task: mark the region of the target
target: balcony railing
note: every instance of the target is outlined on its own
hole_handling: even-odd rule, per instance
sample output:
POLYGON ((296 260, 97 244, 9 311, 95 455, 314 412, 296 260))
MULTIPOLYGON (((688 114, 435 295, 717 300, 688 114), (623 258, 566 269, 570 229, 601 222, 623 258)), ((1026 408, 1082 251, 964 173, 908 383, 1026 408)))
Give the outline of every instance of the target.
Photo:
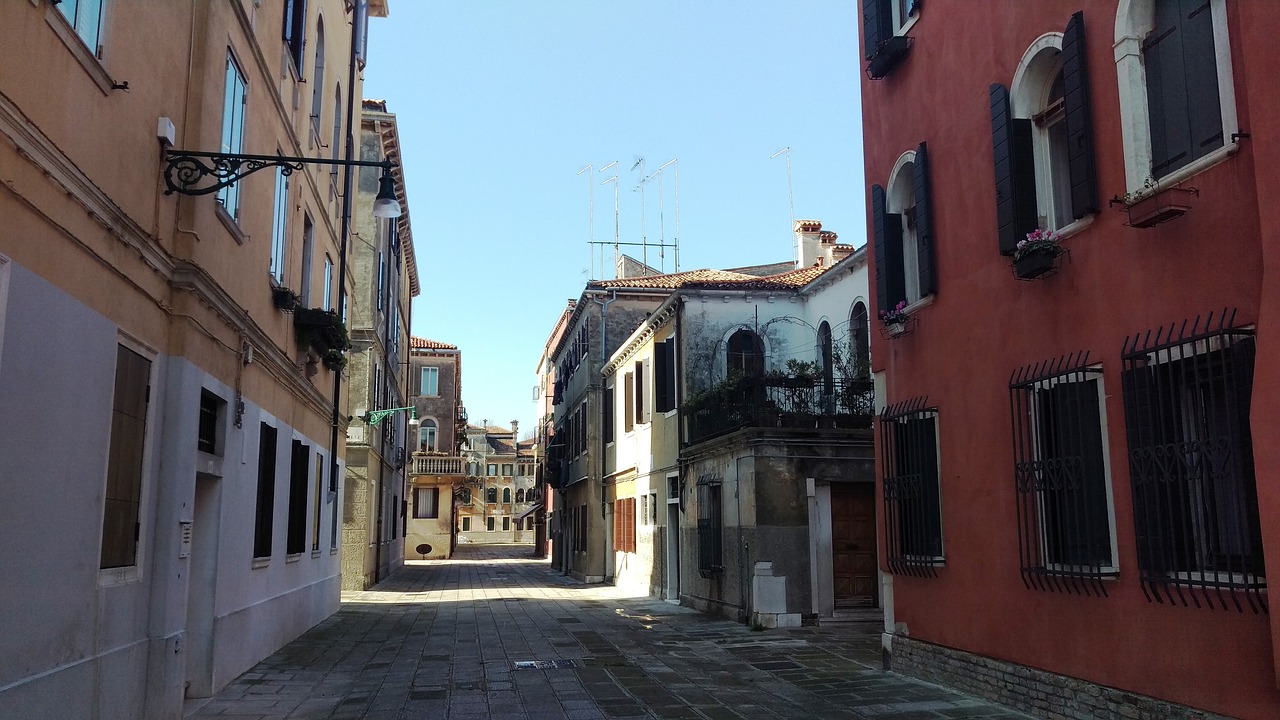
POLYGON ((803 377, 745 378, 722 384, 692 399, 682 410, 688 443, 697 443, 745 427, 837 428, 870 428, 875 407, 872 381, 836 379, 830 382, 803 377))
POLYGON ((417 475, 455 475, 460 476, 464 475, 465 461, 464 457, 436 455, 421 453, 414 453, 412 458, 411 473, 417 475))

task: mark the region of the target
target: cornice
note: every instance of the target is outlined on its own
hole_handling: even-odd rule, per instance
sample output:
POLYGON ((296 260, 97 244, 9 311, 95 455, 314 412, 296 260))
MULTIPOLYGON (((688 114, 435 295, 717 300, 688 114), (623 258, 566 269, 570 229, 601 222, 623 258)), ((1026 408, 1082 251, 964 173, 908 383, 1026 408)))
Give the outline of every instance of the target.
POLYGON ((665 325, 674 315, 679 305, 678 301, 666 304, 646 320, 614 354, 612 359, 603 366, 601 374, 606 377, 615 373, 621 365, 632 357, 656 333, 657 329, 665 325))

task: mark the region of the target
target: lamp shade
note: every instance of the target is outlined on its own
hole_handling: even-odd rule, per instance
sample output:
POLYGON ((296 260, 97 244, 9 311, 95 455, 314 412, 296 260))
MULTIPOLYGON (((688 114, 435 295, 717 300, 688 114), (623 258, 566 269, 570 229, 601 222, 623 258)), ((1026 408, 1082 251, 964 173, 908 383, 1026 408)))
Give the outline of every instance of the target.
POLYGON ((379 182, 379 191, 375 198, 373 209, 373 216, 380 218, 397 218, 403 213, 397 198, 394 179, 389 170, 384 170, 379 182))

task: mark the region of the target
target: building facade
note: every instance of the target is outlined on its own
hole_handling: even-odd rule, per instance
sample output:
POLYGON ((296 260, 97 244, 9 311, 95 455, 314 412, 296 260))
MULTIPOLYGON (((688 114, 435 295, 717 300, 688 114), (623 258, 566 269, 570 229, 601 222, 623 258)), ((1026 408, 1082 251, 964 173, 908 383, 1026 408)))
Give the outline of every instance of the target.
POLYGON ((490 425, 466 427, 467 441, 463 448, 463 455, 466 459, 466 480, 457 495, 458 510, 456 530, 458 542, 480 544, 534 543, 536 538, 535 500, 536 484, 533 451, 534 441, 518 442, 518 422, 512 421, 510 429, 490 425))
MULTIPOLYGON (((534 391, 537 422, 534 439, 535 479, 535 499, 539 506, 534 512, 537 552, 543 557, 555 558, 557 543, 554 519, 556 510, 555 499, 552 483, 559 480, 559 467, 553 468, 547 461, 548 448, 553 444, 555 431, 554 414, 554 390, 556 383, 556 366, 551 360, 551 352, 556 348, 576 305, 577 299, 570 299, 544 345, 535 372, 538 383, 534 391)), ((553 560, 553 565, 562 566, 553 560)))
MULTIPOLYGON (((358 178, 350 270, 353 289, 348 317, 353 348, 347 370, 351 378, 351 404, 353 419, 347 429, 347 481, 344 491, 342 585, 345 590, 364 590, 403 565, 407 459, 413 439, 409 435, 411 413, 404 409, 372 422, 368 412, 408 407, 413 378, 408 374, 410 346, 409 326, 412 300, 420 291, 409 212, 399 165, 391 172, 396 176, 401 213, 398 218, 386 219, 372 215, 373 202, 380 188, 377 168, 361 168, 358 178)), ((396 119, 383 101, 363 100, 361 109, 361 159, 376 161, 384 157, 398 163, 400 154, 396 119)))
POLYGON ((869 425, 874 405, 869 371, 865 252, 834 244, 836 237, 814 220, 796 223, 799 262, 783 272, 757 276, 729 272, 685 281, 622 345, 605 367, 606 494, 612 505, 613 578, 617 582, 706 611, 766 626, 799 625, 805 619, 832 618, 839 608, 876 608, 878 581, 875 566, 873 455, 869 425))
POLYGON ((339 517, 345 447, 332 425, 349 410, 339 374, 321 365, 316 332, 287 310, 310 310, 326 315, 331 365, 343 361, 345 327, 325 311, 345 290, 321 260, 338 261, 343 243, 347 173, 309 164, 288 175, 272 167, 204 195, 165 194, 166 155, 175 151, 341 158, 351 145, 352 98, 359 96, 366 18, 386 14, 386 2, 164 3, 29 0, 0 8, 0 210, 8 229, 0 240, 0 406, 0 451, 7 479, 0 487, 0 522, 10 534, 0 554, 6 578, 0 593, 0 717, 179 717, 184 696, 207 696, 336 610, 339 602, 339 517), (78 431, 70 447, 47 427, 75 407, 78 431))
POLYGON ((457 492, 463 489, 466 459, 460 455, 466 424, 466 412, 461 403, 461 354, 456 345, 416 337, 411 340, 410 375, 416 419, 411 426, 416 429, 410 445, 412 449, 407 528, 405 535, 405 557, 412 559, 446 559, 451 557, 455 544, 457 492))
POLYGON ((1223 0, 1055 0, 1011 6, 943 0, 922 4, 861 0, 866 77, 862 84, 865 155, 878 311, 906 314, 884 328, 898 337, 875 346, 873 368, 886 390, 877 430, 887 648, 896 669, 953 682, 1039 714, 1099 717, 1183 717, 1197 709, 1245 718, 1275 717, 1280 624, 1270 612, 1266 578, 1280 572, 1280 493, 1272 480, 1280 463, 1274 440, 1280 389, 1275 372, 1278 238, 1268 193, 1280 180, 1266 158, 1276 157, 1277 87, 1262 71, 1276 60, 1270 32, 1280 20, 1277 4, 1223 0))

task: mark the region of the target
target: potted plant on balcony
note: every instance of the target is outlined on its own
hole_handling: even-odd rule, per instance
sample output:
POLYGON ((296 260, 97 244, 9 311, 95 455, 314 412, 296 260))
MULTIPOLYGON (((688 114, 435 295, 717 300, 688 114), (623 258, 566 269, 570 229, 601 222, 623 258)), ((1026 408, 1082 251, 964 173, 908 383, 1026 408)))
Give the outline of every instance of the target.
POLYGON ((301 308, 294 312, 294 324, 297 335, 297 343, 300 349, 311 349, 323 356, 330 350, 344 352, 352 348, 345 325, 335 311, 316 308, 301 308))
POLYGON ((282 285, 272 286, 272 293, 273 303, 277 308, 286 313, 291 313, 299 306, 300 296, 296 292, 289 288, 282 285))
POLYGON ((336 349, 329 349, 324 354, 321 361, 324 366, 331 371, 338 372, 342 371, 347 365, 347 357, 345 353, 336 349))
POLYGON ((909 334, 912 318, 910 314, 906 312, 907 302, 903 299, 894 308, 887 310, 880 310, 879 316, 888 338, 894 338, 909 334))
POLYGON ((1057 268, 1058 260, 1063 251, 1060 242, 1060 238, 1054 231, 1036 229, 1017 244, 1013 257, 1013 264, 1016 277, 1025 280, 1035 279, 1050 273, 1057 268))
POLYGON ((1185 214, 1191 207, 1190 198, 1198 193, 1197 188, 1168 187, 1162 189, 1154 178, 1148 177, 1141 187, 1133 191, 1111 198, 1110 205, 1122 204, 1128 216, 1128 226, 1140 229, 1151 228, 1158 224, 1172 220, 1185 214))

